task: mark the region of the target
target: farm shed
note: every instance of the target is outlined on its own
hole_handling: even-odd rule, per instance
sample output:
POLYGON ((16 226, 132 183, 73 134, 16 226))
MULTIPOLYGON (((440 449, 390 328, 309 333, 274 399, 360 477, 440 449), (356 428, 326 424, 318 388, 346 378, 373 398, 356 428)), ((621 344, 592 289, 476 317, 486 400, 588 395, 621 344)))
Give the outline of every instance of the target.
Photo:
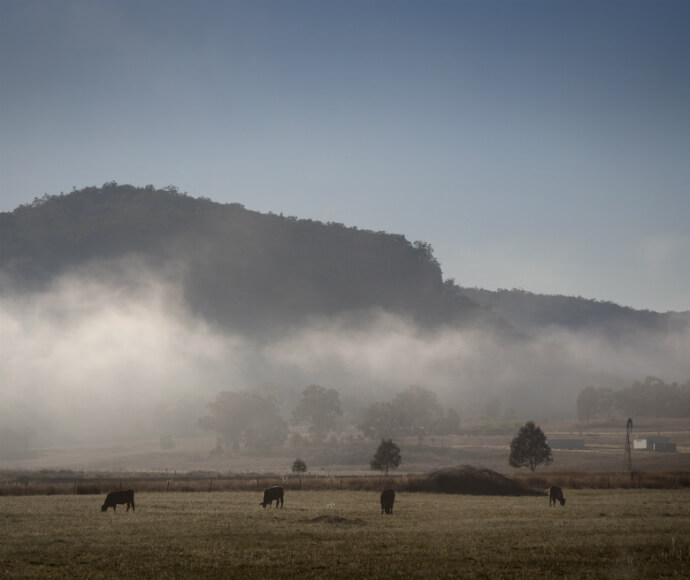
POLYGON ((584 439, 552 439, 548 438, 547 441, 548 445, 553 449, 585 449, 584 439))
POLYGON ((675 452, 677 451, 675 442, 671 442, 667 437, 657 436, 651 436, 645 438, 635 439, 633 442, 633 449, 638 450, 644 450, 662 452, 675 452))

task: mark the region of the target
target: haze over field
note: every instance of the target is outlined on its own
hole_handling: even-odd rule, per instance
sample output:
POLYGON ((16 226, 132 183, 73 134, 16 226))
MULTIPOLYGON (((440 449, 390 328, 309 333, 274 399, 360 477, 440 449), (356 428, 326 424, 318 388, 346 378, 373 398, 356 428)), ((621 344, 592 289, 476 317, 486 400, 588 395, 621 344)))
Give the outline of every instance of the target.
POLYGON ((443 405, 471 415, 493 400, 520 419, 574 418, 578 393, 584 386, 623 388, 650 375, 684 386, 690 378, 690 194, 690 3, 681 0, 608 2, 487 1, 151 0, 2 0, 0 15, 0 428, 36 445, 191 434, 218 391, 252 389, 275 396, 286 420, 303 387, 314 384, 339 390, 350 427, 368 406, 418 384, 437 393, 443 405))
MULTIPOLYGON (((260 339, 213 323, 191 312, 176 281, 150 275, 138 264, 125 261, 57 278, 46 290, 27 293, 3 293, 0 297, 0 326, 3 330, 3 348, 0 352, 3 386, 0 398, 3 425, 19 430, 30 428, 35 444, 87 441, 112 441, 172 433, 181 436, 193 434, 206 406, 220 390, 245 390, 270 382, 285 392, 285 401, 311 383, 337 389, 345 403, 358 409, 374 401, 384 401, 413 384, 436 391, 444 403, 459 409, 499 397, 503 409, 514 408, 520 418, 567 418, 575 416, 575 400, 580 389, 587 384, 621 387, 650 374, 682 383, 690 376, 690 329, 673 333, 639 331, 616 340, 597 333, 554 328, 529 339, 504 336, 492 329, 480 326, 421 328, 407 318, 376 309, 364 317, 356 314, 316 317, 286 332, 269 333, 260 339)), ((282 408, 287 419, 290 408, 282 408)))

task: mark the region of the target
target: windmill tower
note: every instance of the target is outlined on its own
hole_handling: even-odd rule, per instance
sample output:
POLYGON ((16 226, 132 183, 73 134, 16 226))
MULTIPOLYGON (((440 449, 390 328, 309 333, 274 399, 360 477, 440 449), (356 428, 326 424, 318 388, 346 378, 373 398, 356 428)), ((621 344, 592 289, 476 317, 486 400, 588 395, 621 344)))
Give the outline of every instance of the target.
POLYGON ((632 463, 631 452, 630 437, 633 427, 633 422, 631 418, 628 418, 626 428, 625 456, 625 466, 626 470, 630 473, 632 479, 632 463))

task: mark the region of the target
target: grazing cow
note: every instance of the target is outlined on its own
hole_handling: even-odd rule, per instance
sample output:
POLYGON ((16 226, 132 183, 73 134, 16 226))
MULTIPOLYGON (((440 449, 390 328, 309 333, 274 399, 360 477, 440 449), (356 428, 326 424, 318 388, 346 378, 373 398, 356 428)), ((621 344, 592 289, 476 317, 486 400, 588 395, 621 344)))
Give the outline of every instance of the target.
POLYGON ((276 504, 276 508, 278 508, 278 503, 280 503, 280 507, 283 508, 284 495, 284 491, 282 487, 278 486, 274 486, 269 488, 264 491, 264 497, 263 501, 259 505, 265 508, 267 505, 272 507, 272 503, 275 499, 276 504))
POLYGON ((380 497, 381 509, 381 513, 392 514, 395 497, 395 493, 393 489, 387 489, 382 492, 380 497))
POLYGON ((111 506, 115 512, 117 504, 127 504, 127 511, 129 511, 131 505, 132 510, 135 510, 134 494, 133 490, 127 490, 125 491, 120 491, 112 492, 107 495, 104 503, 101 508, 102 512, 105 512, 111 506))
POLYGON ((561 488, 557 486, 550 486, 549 489, 549 503, 550 507, 555 506, 557 500, 562 506, 565 505, 566 500, 563 496, 563 493, 561 488))

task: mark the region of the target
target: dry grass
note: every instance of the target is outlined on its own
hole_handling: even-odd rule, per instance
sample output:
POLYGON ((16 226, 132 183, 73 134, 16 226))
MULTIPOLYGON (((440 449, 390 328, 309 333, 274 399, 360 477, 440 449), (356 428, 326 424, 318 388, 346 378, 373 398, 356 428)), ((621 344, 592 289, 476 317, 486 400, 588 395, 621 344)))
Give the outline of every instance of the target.
POLYGON ((626 472, 600 473, 582 472, 554 472, 539 474, 524 473, 514 474, 513 479, 532 489, 545 489, 552 485, 576 489, 671 489, 677 489, 690 487, 690 472, 685 471, 673 472, 635 472, 631 474, 626 472))
POLYGON ((103 497, 82 495, 1 497, 0 507, 0 570, 9 577, 33 578, 492 578, 683 578, 690 565, 690 490, 565 490, 567 505, 550 508, 544 497, 486 497, 398 492, 393 516, 380 515, 377 492, 334 490, 287 491, 284 510, 261 509, 259 492, 137 493, 137 511, 99 512, 103 497))

